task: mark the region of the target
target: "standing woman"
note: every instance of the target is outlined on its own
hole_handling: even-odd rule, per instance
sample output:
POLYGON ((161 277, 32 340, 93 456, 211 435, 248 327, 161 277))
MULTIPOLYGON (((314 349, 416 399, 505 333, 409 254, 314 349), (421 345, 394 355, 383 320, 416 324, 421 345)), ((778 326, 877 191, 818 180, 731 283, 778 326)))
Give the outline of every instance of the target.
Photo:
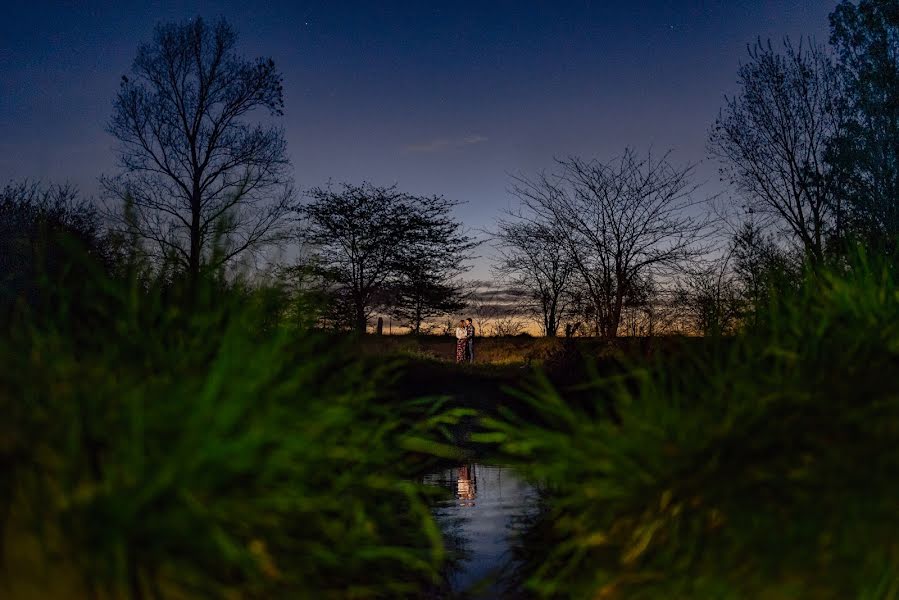
POLYGON ((455 334, 457 342, 456 347, 456 363, 461 363, 465 361, 468 338, 468 331, 464 320, 460 320, 456 327, 455 334))

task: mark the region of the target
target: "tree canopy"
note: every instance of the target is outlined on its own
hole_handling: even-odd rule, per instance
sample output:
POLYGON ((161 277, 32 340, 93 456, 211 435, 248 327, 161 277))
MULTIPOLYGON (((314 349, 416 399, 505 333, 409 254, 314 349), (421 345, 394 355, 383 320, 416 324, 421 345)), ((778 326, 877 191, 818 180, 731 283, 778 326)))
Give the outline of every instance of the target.
POLYGON ((338 188, 313 188, 308 194, 311 201, 300 209, 302 219, 301 237, 313 250, 317 267, 335 286, 335 301, 345 307, 343 322, 362 332, 375 309, 388 308, 417 332, 425 319, 459 308, 460 291, 452 279, 464 270, 464 263, 475 244, 459 222, 453 218, 451 211, 458 203, 439 196, 416 196, 399 191, 396 186, 382 187, 370 183, 354 184, 344 183, 338 188))

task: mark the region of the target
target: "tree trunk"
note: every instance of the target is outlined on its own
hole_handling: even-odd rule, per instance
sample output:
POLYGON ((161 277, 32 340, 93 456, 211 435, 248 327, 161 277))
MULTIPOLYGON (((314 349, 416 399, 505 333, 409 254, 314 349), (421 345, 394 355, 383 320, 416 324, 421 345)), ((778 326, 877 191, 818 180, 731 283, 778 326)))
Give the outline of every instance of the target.
POLYGON ((604 336, 608 339, 613 339, 617 338, 617 334, 621 320, 623 298, 617 295, 614 304, 610 306, 605 321, 606 328, 605 329, 604 336))
POLYGON ((191 288, 195 290, 197 284, 199 280, 201 247, 200 240, 200 192, 196 184, 191 204, 190 250, 189 257, 189 270, 188 277, 191 288))
POLYGON ((355 331, 359 333, 365 333, 367 329, 367 320, 364 309, 365 306, 357 305, 355 311, 355 331))
POLYGON ((413 331, 416 336, 420 333, 420 328, 422 320, 423 320, 421 302, 417 302, 415 312, 415 319, 413 331))
POLYGON ((558 324, 556 320, 555 309, 551 309, 547 317, 545 324, 545 336, 551 338, 556 337, 558 328, 558 324))

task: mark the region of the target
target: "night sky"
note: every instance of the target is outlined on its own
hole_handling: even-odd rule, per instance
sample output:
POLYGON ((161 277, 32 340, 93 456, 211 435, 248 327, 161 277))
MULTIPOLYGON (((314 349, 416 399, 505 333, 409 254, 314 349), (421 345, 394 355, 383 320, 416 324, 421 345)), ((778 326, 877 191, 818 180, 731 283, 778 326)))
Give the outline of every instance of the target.
POLYGON ((509 205, 508 175, 551 167, 553 157, 571 154, 608 159, 628 145, 672 151, 677 162, 701 162, 698 174, 710 193, 720 190, 715 164, 706 160, 706 136, 726 93, 734 93, 738 65, 753 39, 810 36, 827 41, 827 17, 837 0, 529 1, 508 2, 283 2, 259 7, 249 2, 177 3, 5 2, 0 28, 0 181, 26 178, 75 183, 87 196, 97 192, 97 176, 115 172, 112 139, 103 131, 121 75, 127 73, 139 43, 150 40, 156 21, 224 17, 241 32, 240 47, 246 56, 271 56, 284 74, 286 109, 282 119, 299 187, 310 187, 334 179, 393 184, 413 193, 438 193, 467 202, 457 213, 473 228, 489 227, 500 211, 509 205))

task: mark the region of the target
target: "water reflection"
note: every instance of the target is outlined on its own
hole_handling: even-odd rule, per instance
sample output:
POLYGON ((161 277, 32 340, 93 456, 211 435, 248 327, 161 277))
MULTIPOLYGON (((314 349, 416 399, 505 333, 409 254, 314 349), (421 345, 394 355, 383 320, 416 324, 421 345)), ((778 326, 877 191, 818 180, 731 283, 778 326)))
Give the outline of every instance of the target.
POLYGON ((470 591, 476 589, 478 597, 493 598, 501 596, 501 590, 495 581, 509 569, 510 528, 515 518, 536 513, 537 494, 534 488, 519 479, 507 468, 477 464, 464 464, 425 476, 425 482, 450 489, 452 496, 435 506, 435 515, 443 527, 451 546, 456 546, 459 560, 449 575, 452 592, 470 591))
POLYGON ((460 501, 460 506, 475 506, 474 501, 476 497, 477 489, 476 471, 474 465, 467 464, 462 466, 458 467, 458 475, 456 491, 456 496, 460 501))

